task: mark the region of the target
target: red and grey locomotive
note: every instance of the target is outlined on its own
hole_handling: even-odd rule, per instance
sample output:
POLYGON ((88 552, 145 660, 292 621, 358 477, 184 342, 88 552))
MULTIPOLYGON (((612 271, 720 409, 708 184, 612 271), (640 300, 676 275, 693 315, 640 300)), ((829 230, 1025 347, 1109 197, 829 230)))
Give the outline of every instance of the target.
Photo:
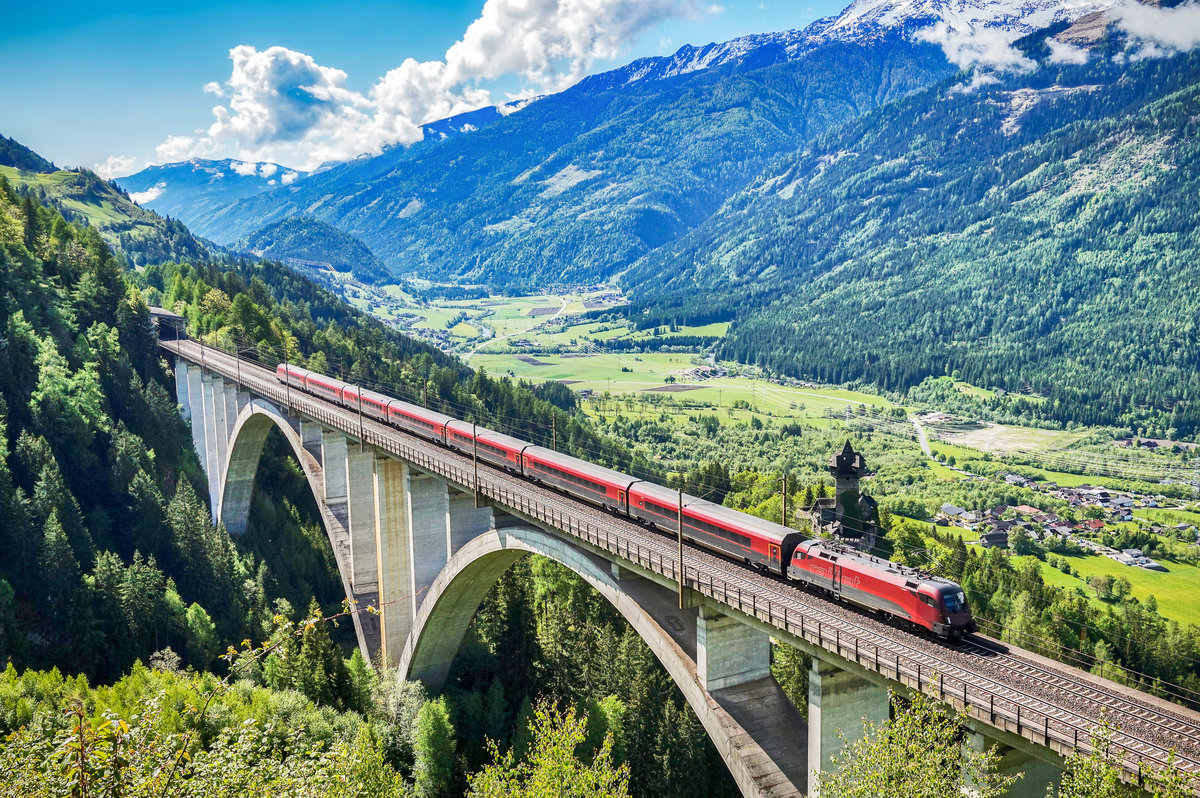
MULTIPOLYGON (((924 575, 912 569, 826 540, 810 539, 795 530, 684 493, 682 515, 683 536, 690 541, 848 603, 905 621, 949 640, 976 630, 961 587, 947 579, 924 575)), ((374 392, 299 367, 280 364, 276 373, 280 382, 348 408, 466 455, 475 452, 482 461, 674 535, 679 527, 679 492, 652 483, 374 392)))

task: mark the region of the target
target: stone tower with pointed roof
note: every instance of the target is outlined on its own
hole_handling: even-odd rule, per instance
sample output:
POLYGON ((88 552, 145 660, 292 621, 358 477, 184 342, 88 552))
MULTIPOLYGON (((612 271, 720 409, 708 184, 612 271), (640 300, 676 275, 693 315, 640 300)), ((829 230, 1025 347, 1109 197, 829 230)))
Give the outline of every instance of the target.
POLYGON ((869 552, 874 548, 877 538, 878 507, 874 499, 860 490, 859 481, 866 471, 865 461, 848 440, 842 450, 831 458, 829 469, 835 483, 835 497, 818 499, 810 510, 813 533, 829 535, 869 552))
POLYGON ((842 451, 831 458, 829 469, 835 481, 836 513, 840 520, 845 514, 844 497, 853 496, 853 501, 857 501, 859 494, 859 480, 866 468, 865 462, 861 454, 854 451, 848 438, 842 451))

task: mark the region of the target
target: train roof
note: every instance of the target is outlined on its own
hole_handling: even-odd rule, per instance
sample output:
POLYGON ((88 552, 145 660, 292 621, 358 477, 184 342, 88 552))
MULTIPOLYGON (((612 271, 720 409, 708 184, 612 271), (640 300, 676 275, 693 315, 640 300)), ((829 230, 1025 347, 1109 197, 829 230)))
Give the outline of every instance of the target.
POLYGON ((353 387, 349 383, 321 373, 309 370, 303 370, 306 380, 311 380, 315 378, 317 381, 333 387, 339 390, 349 387, 353 387))
POLYGON ((431 410, 391 397, 385 397, 389 406, 389 415, 392 410, 398 410, 402 412, 433 423, 438 426, 442 426, 455 420, 453 417, 431 410))
POLYGON ((396 401, 392 397, 367 389, 361 390, 361 396, 363 400, 368 400, 373 401, 381 405, 386 406, 389 402, 396 401))
MULTIPOLYGON (((748 531, 764 539, 781 544, 789 537, 802 535, 799 531, 725 506, 711 501, 684 493, 683 498, 685 513, 696 516, 728 526, 748 531)), ((639 482, 632 491, 672 507, 676 507, 679 497, 678 491, 651 482, 639 482)))
POLYGON ((540 461, 552 464, 558 467, 626 490, 632 484, 641 480, 619 471, 595 464, 539 446, 531 446, 526 452, 526 456, 532 457, 540 461))
MULTIPOLYGON (((488 442, 519 452, 532 445, 528 442, 517 438, 476 424, 474 430, 479 440, 488 442)), ((448 421, 446 422, 450 429, 468 435, 472 432, 472 424, 461 420, 447 417, 448 421)))

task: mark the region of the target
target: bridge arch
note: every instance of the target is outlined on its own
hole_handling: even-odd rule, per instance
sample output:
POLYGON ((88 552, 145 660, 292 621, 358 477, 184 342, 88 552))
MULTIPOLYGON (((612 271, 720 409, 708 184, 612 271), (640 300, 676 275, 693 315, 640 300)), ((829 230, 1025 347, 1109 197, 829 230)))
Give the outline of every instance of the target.
POLYGON ((229 437, 228 450, 221 472, 217 517, 231 535, 243 535, 247 528, 254 483, 266 439, 272 428, 278 429, 284 436, 301 466, 317 506, 323 506, 324 490, 324 477, 321 467, 313 456, 304 448, 300 435, 278 408, 266 400, 256 398, 250 400, 240 411, 229 437))
POLYGON ((767 758, 760 746, 713 700, 700 683, 694 659, 623 586, 608 563, 560 537, 529 525, 492 529, 465 543, 441 570, 422 598, 399 662, 398 678, 419 680, 435 691, 444 686, 453 660, 479 605, 501 575, 526 554, 538 554, 559 563, 583 578, 613 606, 650 647, 700 721, 745 796, 796 795, 791 784, 780 784, 776 766, 762 767, 767 758))

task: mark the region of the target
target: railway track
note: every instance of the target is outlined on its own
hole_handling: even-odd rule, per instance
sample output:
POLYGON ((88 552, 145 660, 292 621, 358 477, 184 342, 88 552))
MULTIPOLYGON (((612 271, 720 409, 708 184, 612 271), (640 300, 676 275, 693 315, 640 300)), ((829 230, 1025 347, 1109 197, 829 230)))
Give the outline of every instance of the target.
MULTIPOLYGON (((1083 678, 1069 666, 1053 667, 978 634, 958 646, 946 645, 902 630, 836 602, 817 597, 779 578, 768 576, 689 544, 684 559, 685 582, 692 588, 792 634, 807 639, 889 677, 973 709, 973 715, 1005 729, 1014 725, 1018 734, 1066 750, 1089 747, 1091 733, 1106 715, 1114 729, 1115 757, 1130 776, 1140 778, 1144 766, 1163 768, 1174 750, 1176 767, 1191 775, 1200 791, 1200 715, 1167 709, 1095 677, 1083 678)), ((481 468, 478 488, 497 502, 677 580, 675 539, 503 471, 481 468)), ((233 356, 189 342, 164 342, 163 347, 234 379, 255 392, 357 436, 360 430, 370 443, 442 474, 472 490, 471 459, 307 394, 280 386, 271 370, 242 361, 240 369, 233 356)))
POLYGON ((1159 707, 1157 716, 1150 717, 1144 707, 1105 685, 1101 679, 1088 680, 1090 687, 1081 687, 1080 682, 1067 679, 1060 673, 1029 658, 1012 654, 1006 644, 984 635, 974 635, 963 642, 963 649, 970 648, 1003 661, 1016 673, 1033 680, 1046 681, 1062 692, 1082 697, 1100 698, 1110 712, 1110 716, 1130 717, 1161 724, 1163 730, 1186 742, 1190 741, 1195 746, 1200 746, 1200 719, 1187 718, 1183 713, 1174 714, 1165 707, 1159 707))

